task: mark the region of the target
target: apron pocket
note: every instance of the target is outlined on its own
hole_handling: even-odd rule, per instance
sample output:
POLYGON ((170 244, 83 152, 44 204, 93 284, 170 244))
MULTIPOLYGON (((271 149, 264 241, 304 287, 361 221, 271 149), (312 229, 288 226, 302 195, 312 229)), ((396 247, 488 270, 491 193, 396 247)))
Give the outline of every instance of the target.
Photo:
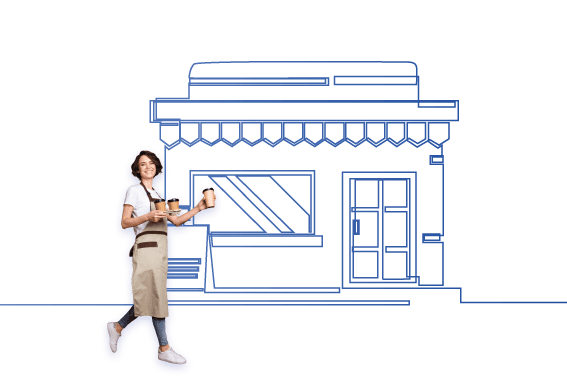
POLYGON ((138 249, 145 248, 154 247, 158 247, 158 246, 157 242, 141 242, 143 243, 138 243, 137 246, 138 249))

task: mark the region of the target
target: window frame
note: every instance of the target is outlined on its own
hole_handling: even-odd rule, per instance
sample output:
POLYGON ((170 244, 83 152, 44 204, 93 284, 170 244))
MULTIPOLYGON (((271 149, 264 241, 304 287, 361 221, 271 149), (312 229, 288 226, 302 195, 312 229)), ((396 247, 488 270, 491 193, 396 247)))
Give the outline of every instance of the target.
POLYGON ((309 232, 281 232, 277 233, 255 232, 224 231, 220 232, 210 231, 211 234, 217 236, 252 236, 256 237, 275 236, 289 236, 293 237, 304 236, 315 236, 315 230, 316 211, 315 194, 316 187, 315 182, 315 170, 190 170, 189 176, 190 207, 193 208, 200 199, 196 199, 193 190, 195 186, 195 177, 202 176, 233 176, 231 175, 245 176, 310 176, 310 199, 309 232))

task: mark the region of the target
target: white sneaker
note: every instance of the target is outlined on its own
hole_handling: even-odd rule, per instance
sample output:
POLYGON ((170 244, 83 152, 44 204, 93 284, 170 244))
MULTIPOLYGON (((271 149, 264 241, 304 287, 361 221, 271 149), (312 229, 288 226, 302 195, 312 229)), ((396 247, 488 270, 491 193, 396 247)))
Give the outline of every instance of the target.
POLYGON ((117 323, 115 322, 110 322, 107 324, 107 328, 109 335, 109 342, 111 350, 114 354, 117 350, 117 344, 118 340, 121 335, 116 331, 115 327, 117 323))
POLYGON ((184 364, 186 363, 186 359, 177 353, 170 347, 169 349, 164 352, 161 352, 158 347, 158 359, 167 362, 175 364, 184 364))

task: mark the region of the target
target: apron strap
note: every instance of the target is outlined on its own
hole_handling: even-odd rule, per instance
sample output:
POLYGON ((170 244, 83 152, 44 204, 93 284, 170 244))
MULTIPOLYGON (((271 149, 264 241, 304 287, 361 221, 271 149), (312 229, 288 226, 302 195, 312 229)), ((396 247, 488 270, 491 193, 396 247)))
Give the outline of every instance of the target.
MULTIPOLYGON (((152 203, 156 200, 159 200, 154 198, 150 194, 147 189, 143 184, 141 181, 140 184, 143 188, 147 195, 150 202, 152 203)), ((161 200, 161 196, 156 192, 160 198, 161 200)), ((152 186, 152 190, 154 190, 155 192, 155 190, 152 186)))

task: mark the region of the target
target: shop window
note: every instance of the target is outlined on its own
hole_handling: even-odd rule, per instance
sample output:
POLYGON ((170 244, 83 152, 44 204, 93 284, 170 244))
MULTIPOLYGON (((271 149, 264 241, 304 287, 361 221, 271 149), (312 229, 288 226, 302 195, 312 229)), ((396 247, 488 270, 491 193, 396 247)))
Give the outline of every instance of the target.
POLYGON ((204 212, 197 214, 193 219, 193 224, 208 224, 212 234, 275 235, 314 234, 314 215, 315 171, 190 171, 191 190, 193 207, 203 197, 202 190, 206 188, 213 188, 217 197, 215 207, 204 212))

